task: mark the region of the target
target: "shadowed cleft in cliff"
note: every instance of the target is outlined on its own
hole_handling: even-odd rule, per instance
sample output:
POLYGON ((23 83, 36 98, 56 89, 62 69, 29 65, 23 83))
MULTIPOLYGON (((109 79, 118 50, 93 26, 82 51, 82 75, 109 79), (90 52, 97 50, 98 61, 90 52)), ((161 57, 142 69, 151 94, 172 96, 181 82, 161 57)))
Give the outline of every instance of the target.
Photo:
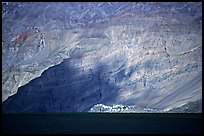
POLYGON ((85 72, 84 73, 83 68, 76 67, 74 64, 78 63, 82 60, 78 59, 67 59, 58 65, 54 66, 43 72, 41 76, 31 81, 27 84, 19 88, 20 91, 11 97, 3 103, 3 112, 81 112, 88 111, 94 105, 98 103, 107 103, 112 102, 117 95, 118 91, 117 87, 113 84, 109 84, 107 80, 100 76, 100 72, 107 67, 105 64, 99 64, 95 70, 90 69, 85 72))

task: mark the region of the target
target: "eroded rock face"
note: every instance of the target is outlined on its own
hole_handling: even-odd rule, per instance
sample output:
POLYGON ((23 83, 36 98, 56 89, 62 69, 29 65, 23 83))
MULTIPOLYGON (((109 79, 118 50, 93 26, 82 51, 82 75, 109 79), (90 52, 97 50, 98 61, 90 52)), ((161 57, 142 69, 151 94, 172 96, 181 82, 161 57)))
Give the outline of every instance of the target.
MULTIPOLYGON (((76 21, 75 25, 70 25, 73 20, 69 19, 61 21, 60 16, 63 9, 58 7, 65 6, 60 3, 56 4, 57 9, 52 9, 53 4, 46 4, 47 8, 38 8, 39 11, 44 10, 40 16, 44 16, 43 21, 21 29, 17 29, 17 24, 9 24, 14 29, 9 29, 6 24, 15 17, 19 23, 22 19, 25 24, 28 22, 27 17, 30 13, 24 14, 18 11, 25 10, 31 5, 27 3, 23 4, 19 4, 9 5, 14 6, 18 13, 19 17, 13 16, 9 17, 14 11, 6 10, 3 16, 3 39, 3 50, 2 54, 3 62, 3 81, 2 85, 3 107, 3 112, 48 112, 89 111, 91 107, 97 104, 114 105, 112 104, 135 105, 136 107, 154 109, 159 111, 174 108, 189 102, 196 101, 202 99, 202 65, 201 61, 202 51, 202 16, 200 3, 170 3, 165 5, 164 3, 136 3, 132 4, 126 3, 121 4, 114 3, 108 6, 107 3, 95 3, 98 8, 89 9, 84 14, 94 14, 90 16, 81 14, 82 17, 76 13, 76 21), (58 18, 54 19, 49 14, 48 10, 55 10, 59 12, 58 18), (109 6, 116 9, 107 12, 109 6), (97 18, 93 18, 100 13, 104 15, 97 18), (84 16, 86 21, 82 22, 84 16), (88 24, 87 20, 91 20, 88 24), (105 8, 104 10, 97 10, 105 8)), ((72 3, 66 3, 68 7, 64 8, 65 11, 69 11, 72 3)), ((77 6, 92 7, 82 3, 78 3, 77 6)), ((66 12, 65 16, 75 14, 66 12)), ((36 21, 40 21, 38 17, 34 17, 36 21)), ((33 7, 41 5, 34 3, 33 7)))

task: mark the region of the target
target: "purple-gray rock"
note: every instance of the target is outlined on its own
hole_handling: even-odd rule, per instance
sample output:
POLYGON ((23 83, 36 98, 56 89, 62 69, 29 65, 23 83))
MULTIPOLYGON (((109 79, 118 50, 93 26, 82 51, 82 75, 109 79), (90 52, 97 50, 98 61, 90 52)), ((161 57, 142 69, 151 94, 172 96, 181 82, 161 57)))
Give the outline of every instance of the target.
POLYGON ((93 3, 12 3, 3 3, 2 18, 2 90, 3 112, 56 112, 89 111, 91 107, 98 104, 111 105, 126 105, 161 111, 178 107, 181 105, 200 100, 202 99, 202 4, 185 2, 181 3, 157 3, 152 2, 148 3, 101 3, 99 2, 93 3))

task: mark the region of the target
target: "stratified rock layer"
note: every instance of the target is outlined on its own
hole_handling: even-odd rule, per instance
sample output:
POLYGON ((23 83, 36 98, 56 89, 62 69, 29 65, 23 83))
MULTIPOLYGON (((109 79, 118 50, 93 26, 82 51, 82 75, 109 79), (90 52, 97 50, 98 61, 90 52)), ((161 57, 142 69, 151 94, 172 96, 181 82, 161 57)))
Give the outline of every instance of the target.
MULTIPOLYGON (((130 105, 135 105, 136 107, 154 109, 159 111, 174 108, 189 102, 202 99, 202 58, 202 14, 200 14, 200 5, 192 3, 183 3, 183 5, 173 5, 163 11, 154 10, 151 2, 149 11, 125 11, 110 18, 102 23, 100 21, 84 25, 79 25, 70 29, 52 28, 43 29, 39 27, 27 27, 26 31, 15 34, 3 42, 3 112, 56 112, 79 111, 88 111, 96 104, 106 104, 111 105, 115 104, 130 105), (190 9, 193 12, 182 12, 190 9)), ((158 3, 158 7, 166 7, 158 3)), ((52 24, 60 24, 56 22, 52 24)))

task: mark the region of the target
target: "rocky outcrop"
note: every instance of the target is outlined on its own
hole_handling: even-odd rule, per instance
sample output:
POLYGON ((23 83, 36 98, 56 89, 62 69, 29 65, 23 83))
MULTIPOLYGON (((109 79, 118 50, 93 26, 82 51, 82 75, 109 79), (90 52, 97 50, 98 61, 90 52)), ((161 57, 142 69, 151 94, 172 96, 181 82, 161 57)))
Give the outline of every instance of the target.
MULTIPOLYGON (((202 51, 201 52, 202 44, 202 14, 200 14, 201 5, 193 3, 174 4, 154 3, 147 5, 143 3, 137 4, 136 2, 135 6, 144 10, 139 11, 131 10, 119 10, 111 17, 104 14, 104 18, 96 20, 90 23, 81 24, 76 23, 74 27, 62 27, 53 25, 60 25, 59 19, 53 20, 44 26, 28 27, 22 32, 18 32, 14 24, 15 32, 11 32, 6 26, 3 32, 3 94, 3 112, 51 112, 74 111, 89 111, 91 107, 97 104, 113 105, 111 104, 135 105, 142 108, 163 110, 177 107, 185 103, 202 99, 202 80, 201 71, 202 65, 201 61, 202 51), (157 11, 153 6, 162 7, 167 7, 162 10, 157 11), (141 7, 150 7, 144 9, 141 7), (6 34, 7 30, 10 33, 6 34)), ((125 3, 121 8, 138 9, 125 3)), ((5 22, 9 22, 10 18, 7 15, 8 10, 5 15, 5 22)))
POLYGON ((168 113, 202 113, 202 100, 197 100, 199 101, 190 102, 186 104, 179 106, 181 107, 173 108, 172 109, 165 111, 168 113))

